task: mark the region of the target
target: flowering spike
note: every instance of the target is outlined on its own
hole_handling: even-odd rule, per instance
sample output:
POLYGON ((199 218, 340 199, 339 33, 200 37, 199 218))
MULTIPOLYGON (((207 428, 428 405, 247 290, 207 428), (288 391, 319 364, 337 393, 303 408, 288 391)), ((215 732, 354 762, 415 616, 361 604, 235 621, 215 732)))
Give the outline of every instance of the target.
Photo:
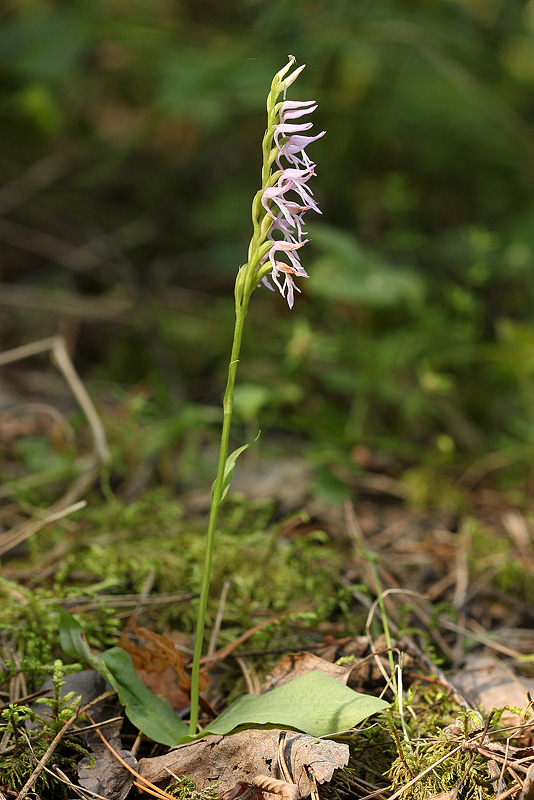
POLYGON ((285 95, 287 89, 299 76, 304 66, 292 70, 296 59, 289 55, 289 62, 275 75, 267 102, 269 121, 263 144, 264 159, 262 188, 253 215, 260 238, 255 240, 254 276, 272 291, 273 287, 268 276, 286 299, 291 309, 294 301, 294 291, 300 291, 295 283, 294 277, 309 277, 300 262, 300 250, 308 240, 303 229, 303 214, 309 210, 321 213, 307 182, 315 175, 315 165, 306 152, 308 145, 324 136, 325 131, 312 135, 305 135, 312 127, 312 123, 297 121, 317 110, 317 103, 313 101, 286 100, 285 95), (276 101, 283 92, 283 101, 276 101), (271 245, 264 249, 266 243, 271 245))
POLYGON ((300 291, 294 277, 309 277, 300 262, 300 250, 308 240, 303 225, 303 216, 309 209, 321 214, 308 183, 315 174, 315 165, 306 152, 307 146, 324 136, 325 131, 311 136, 312 121, 300 121, 318 108, 314 100, 286 100, 286 91, 302 72, 304 66, 294 68, 297 59, 289 55, 288 62, 274 77, 267 100, 268 122, 262 145, 263 155, 262 187, 254 199, 252 213, 254 225, 254 234, 250 245, 248 268, 242 279, 245 301, 260 282, 272 290, 274 285, 287 300, 289 307, 293 306, 295 291, 300 291))

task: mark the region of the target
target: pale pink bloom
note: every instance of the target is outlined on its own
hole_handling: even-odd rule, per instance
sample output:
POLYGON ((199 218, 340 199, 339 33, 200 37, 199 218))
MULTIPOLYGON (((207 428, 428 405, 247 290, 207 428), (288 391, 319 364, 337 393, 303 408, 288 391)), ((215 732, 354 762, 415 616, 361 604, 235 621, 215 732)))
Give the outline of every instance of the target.
POLYGON ((296 166, 303 165, 307 168, 313 163, 309 158, 305 152, 305 148, 311 143, 322 137, 327 131, 323 131, 315 136, 309 136, 291 135, 288 139, 279 149, 276 159, 277 164, 281 169, 280 158, 284 157, 292 164, 296 166), (297 156, 300 152, 301 156, 297 156))
POLYGON ((283 297, 286 297, 290 310, 293 306, 294 302, 294 290, 301 291, 295 283, 293 277, 294 274, 300 277, 308 277, 304 270, 302 272, 298 272, 288 265, 277 261, 276 270, 271 273, 273 280, 283 297), (279 272, 284 273, 284 282, 282 286, 278 279, 279 272))
POLYGON ((282 196, 288 191, 295 191, 301 199, 303 203, 318 213, 322 213, 313 199, 313 192, 309 189, 307 189, 305 185, 310 178, 315 175, 314 169, 316 164, 310 163, 305 169, 289 168, 284 171, 278 182, 278 185, 282 191, 282 196))
POLYGON ((261 202, 269 215, 276 220, 278 216, 273 213, 267 202, 270 200, 277 205, 281 214, 283 215, 290 225, 295 226, 295 220, 292 211, 295 207, 302 207, 285 199, 285 194, 289 191, 295 191, 299 196, 307 209, 312 209, 318 213, 321 213, 312 196, 311 190, 307 190, 303 184, 313 175, 313 164, 307 170, 288 169, 284 171, 276 186, 265 189, 263 193, 261 202))
MULTIPOLYGON (((289 308, 292 308, 294 303, 294 290, 301 291, 295 283, 293 278, 293 274, 297 274, 295 270, 289 265, 278 262, 275 270, 271 274, 273 281, 276 285, 282 296, 286 297, 289 308), (279 273, 284 273, 284 282, 282 285, 279 280, 279 273)), ((272 292, 274 289, 266 276, 262 281, 272 292)), ((299 277, 310 277, 305 273, 298 273, 299 277)))
POLYGON ((288 207, 288 201, 285 200, 284 195, 291 188, 288 186, 284 186, 276 185, 276 186, 266 188, 263 193, 261 202, 269 215, 276 221, 277 217, 273 212, 269 206, 270 199, 279 208, 280 212, 287 220, 291 225, 293 222, 293 218, 290 210, 288 207))

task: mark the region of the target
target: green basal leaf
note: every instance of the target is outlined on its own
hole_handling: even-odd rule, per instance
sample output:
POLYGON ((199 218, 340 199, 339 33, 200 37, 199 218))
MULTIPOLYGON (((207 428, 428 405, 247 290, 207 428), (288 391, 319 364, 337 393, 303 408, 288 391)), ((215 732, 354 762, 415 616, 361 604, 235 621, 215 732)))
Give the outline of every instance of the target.
MULTIPOLYGON (((379 698, 358 693, 331 677, 319 671, 314 671, 305 674, 263 695, 248 695, 240 698, 204 729, 203 734, 228 734, 243 726, 253 727, 270 726, 293 728, 313 736, 327 736, 353 728, 369 716, 385 709, 390 705, 379 698)), ((185 737, 181 742, 190 741, 193 737, 185 737)))
POLYGON ((62 610, 60 612, 60 624, 59 628, 60 642, 63 651, 72 658, 79 659, 89 664, 94 657, 90 650, 81 626, 74 617, 62 610))
POLYGON ((169 746, 175 746, 188 730, 188 726, 178 716, 167 701, 153 693, 138 677, 129 654, 121 648, 117 647, 112 648, 99 655, 92 654, 85 639, 82 628, 74 618, 61 610, 60 625, 60 639, 63 650, 71 657, 84 661, 103 676, 115 689, 129 719, 139 730, 154 741, 169 746))
POLYGON ((103 652, 100 658, 105 664, 112 676, 110 682, 115 689, 129 719, 137 728, 154 741, 173 747, 188 732, 188 727, 165 699, 153 693, 138 677, 129 654, 121 648, 115 647, 103 652))

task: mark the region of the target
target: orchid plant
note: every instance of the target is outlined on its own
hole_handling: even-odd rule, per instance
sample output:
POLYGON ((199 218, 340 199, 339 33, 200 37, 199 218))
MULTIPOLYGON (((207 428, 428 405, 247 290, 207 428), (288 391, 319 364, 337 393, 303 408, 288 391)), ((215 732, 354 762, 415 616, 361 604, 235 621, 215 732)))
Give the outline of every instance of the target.
POLYGON ((297 122, 317 109, 315 101, 286 100, 286 91, 299 76, 305 65, 295 68, 295 57, 289 56, 288 62, 274 77, 267 100, 268 122, 262 145, 263 156, 262 183, 252 202, 253 235, 250 243, 247 262, 239 268, 235 286, 235 327, 226 388, 223 400, 223 421, 217 474, 213 486, 200 597, 191 680, 190 735, 197 732, 199 699, 199 675, 216 526, 220 505, 228 489, 236 459, 248 444, 228 456, 229 437, 234 399, 234 388, 245 320, 251 295, 261 283, 273 291, 275 285, 287 301, 289 308, 293 307, 295 290, 301 292, 294 279, 309 277, 300 260, 300 250, 308 241, 303 226, 303 218, 306 211, 320 212, 308 183, 315 174, 315 166, 306 152, 307 146, 326 134, 308 135, 313 122, 297 122))

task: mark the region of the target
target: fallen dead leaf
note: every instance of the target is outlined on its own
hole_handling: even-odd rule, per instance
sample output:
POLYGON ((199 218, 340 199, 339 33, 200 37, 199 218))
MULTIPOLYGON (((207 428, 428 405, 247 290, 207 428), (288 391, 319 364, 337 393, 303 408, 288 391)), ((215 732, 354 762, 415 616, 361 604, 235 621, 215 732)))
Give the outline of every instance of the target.
POLYGON ((340 666, 310 653, 294 653, 282 657, 265 680, 261 688, 262 694, 277 688, 302 675, 312 671, 319 671, 331 676, 345 685, 354 665, 340 666))
POLYGON ((156 785, 169 783, 169 771, 179 776, 186 775, 195 781, 198 790, 216 785, 221 794, 233 790, 238 781, 251 783, 256 776, 262 775, 279 780, 283 778, 278 762, 278 750, 281 737, 285 734, 283 757, 291 772, 301 798, 307 797, 314 789, 314 779, 318 784, 330 781, 335 770, 347 765, 349 757, 349 746, 329 740, 319 740, 306 734, 275 729, 249 729, 226 737, 218 736, 209 736, 179 747, 163 756, 141 759, 139 763, 139 774, 156 785))
MULTIPOLYGON (((346 641, 341 645, 336 643, 326 645, 320 656, 310 653, 294 653, 282 657, 265 680, 261 689, 262 694, 278 687, 308 672, 321 671, 357 691, 370 687, 383 686, 383 675, 377 662, 380 660, 385 670, 389 671, 386 637, 381 635, 375 642, 375 654, 371 651, 368 638, 364 636, 346 641), (332 662, 342 657, 350 658, 347 664, 340 665, 332 662)), ((393 641, 392 646, 394 651, 394 660, 399 659, 395 651, 403 651, 403 666, 405 670, 413 670, 416 666, 416 660, 408 650, 406 644, 393 641)))
MULTIPOLYGON (((133 777, 109 750, 95 731, 84 734, 85 743, 90 749, 94 760, 92 764, 88 758, 83 758, 78 765, 78 781, 81 787, 111 800, 124 800, 130 792, 133 782, 133 777)), ((102 728, 102 733, 113 748, 133 769, 137 769, 137 761, 130 751, 122 750, 120 735, 123 719, 121 718, 102 728)))
MULTIPOLYGON (((514 706, 521 709, 526 707, 528 701, 527 692, 534 696, 534 679, 516 676, 513 670, 491 655, 472 654, 467 657, 463 669, 453 672, 449 677, 451 684, 470 702, 472 706, 486 712, 505 706, 514 706)), ((506 725, 513 725, 520 724, 521 720, 518 715, 510 711, 505 711, 501 718, 501 722, 506 725)))
MULTIPOLYGON (((128 652, 140 679, 155 693, 165 698, 176 711, 188 707, 190 703, 190 676, 186 671, 181 653, 177 649, 171 639, 142 627, 138 626, 134 616, 123 630, 118 645, 128 652)), ((201 670, 199 680, 199 688, 202 693, 209 684, 211 679, 201 670)))

